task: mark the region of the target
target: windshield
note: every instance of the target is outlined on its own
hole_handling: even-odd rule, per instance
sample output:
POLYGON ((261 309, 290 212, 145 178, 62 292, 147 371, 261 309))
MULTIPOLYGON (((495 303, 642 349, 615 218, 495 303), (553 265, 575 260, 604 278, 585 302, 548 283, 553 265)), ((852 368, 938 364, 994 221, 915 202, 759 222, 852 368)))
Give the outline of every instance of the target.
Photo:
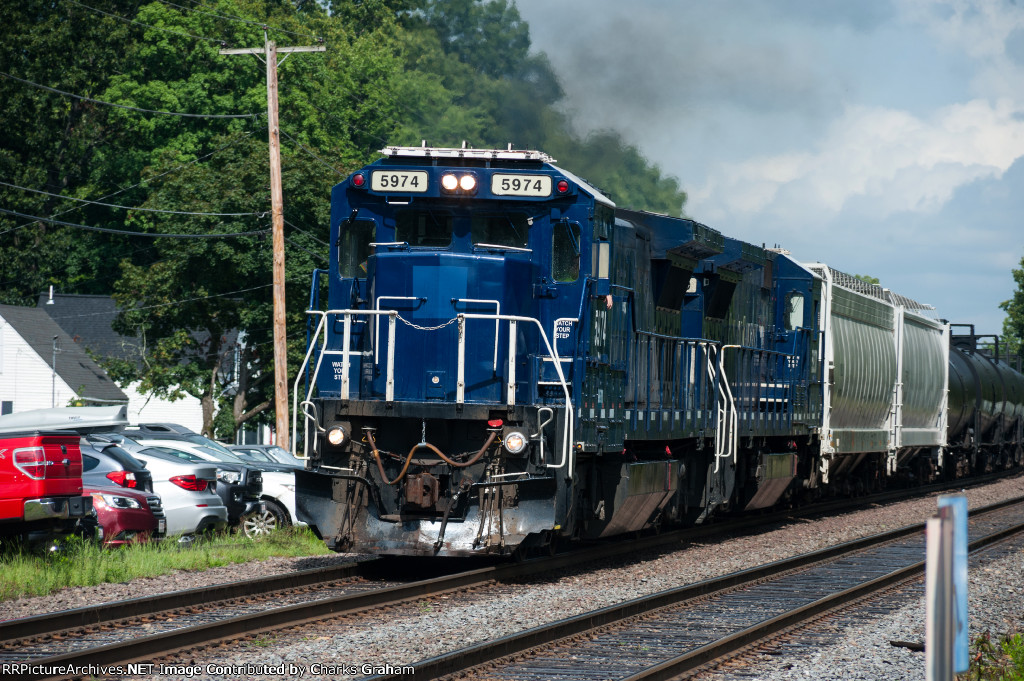
POLYGON ((403 210, 396 213, 395 227, 396 241, 407 243, 411 246, 424 247, 446 247, 451 244, 453 231, 453 216, 446 211, 425 209, 423 210, 403 210))
POLYGON ((508 246, 523 248, 528 246, 529 227, 532 221, 525 213, 502 213, 493 215, 473 214, 471 222, 471 232, 473 244, 482 244, 508 246))
POLYGON ((191 443, 215 450, 223 455, 226 455, 231 458, 220 460, 233 461, 238 462, 237 457, 233 454, 227 448, 212 440, 201 435, 195 434, 182 435, 185 440, 191 443))
POLYGON ((210 458, 217 461, 236 463, 244 463, 244 461, 226 449, 222 451, 206 444, 192 444, 196 451, 206 455, 210 458))
POLYGON ((268 448, 268 452, 279 462, 287 464, 294 464, 300 466, 304 466, 304 462, 291 454, 290 452, 283 448, 275 445, 268 448))
POLYGON ((154 456, 164 459, 170 459, 191 462, 207 463, 207 461, 198 455, 179 450, 161 447, 148 447, 138 452, 143 455, 154 456))

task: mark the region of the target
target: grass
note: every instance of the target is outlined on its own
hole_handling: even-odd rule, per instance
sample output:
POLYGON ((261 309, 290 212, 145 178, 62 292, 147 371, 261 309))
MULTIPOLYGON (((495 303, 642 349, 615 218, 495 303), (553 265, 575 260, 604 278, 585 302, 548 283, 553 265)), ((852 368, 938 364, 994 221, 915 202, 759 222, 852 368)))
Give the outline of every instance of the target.
POLYGON ((33 550, 15 546, 5 547, 0 553, 0 601, 25 596, 46 595, 61 588, 123 582, 142 577, 153 577, 179 570, 198 570, 278 556, 297 557, 330 553, 308 528, 285 528, 257 541, 239 535, 216 534, 186 545, 173 541, 145 544, 135 544, 115 549, 103 549, 97 544, 72 537, 63 543, 58 551, 33 550))
POLYGON ((975 639, 970 669, 966 674, 958 675, 958 679, 966 681, 1024 681, 1024 634, 1018 633, 1006 637, 995 643, 989 634, 985 634, 975 639))

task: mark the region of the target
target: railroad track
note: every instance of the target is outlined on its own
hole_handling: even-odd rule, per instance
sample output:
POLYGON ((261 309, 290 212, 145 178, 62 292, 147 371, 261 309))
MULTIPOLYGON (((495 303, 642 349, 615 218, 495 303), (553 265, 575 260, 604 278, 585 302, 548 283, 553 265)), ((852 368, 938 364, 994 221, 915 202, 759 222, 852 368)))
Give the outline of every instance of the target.
MULTIPOLYGON (((498 679, 505 681, 548 681, 590 679, 648 681, 673 679, 713 666, 752 645, 774 635, 791 631, 853 602, 899 584, 917 580, 924 570, 924 524, 918 524, 796 557, 575 616, 523 632, 412 664, 415 674, 373 676, 374 681, 447 678, 498 679)), ((997 542, 1013 540, 1024 546, 1024 499, 1015 499, 973 511, 969 523, 969 551, 978 551, 997 542)))
MULTIPOLYGON (((660 548, 714 534, 741 533, 769 523, 832 512, 909 496, 906 490, 852 500, 839 500, 806 508, 803 513, 779 512, 594 547, 562 555, 515 564, 502 564, 414 581, 398 579, 381 580, 388 561, 370 560, 345 566, 246 581, 19 619, 0 623, 0 663, 31 663, 38 671, 21 674, 24 679, 62 678, 73 674, 50 674, 45 669, 97 667, 149 661, 187 650, 343 615, 354 615, 483 585, 564 569, 653 548, 660 548)), ((943 486, 913 490, 915 494, 943 490, 943 486)))

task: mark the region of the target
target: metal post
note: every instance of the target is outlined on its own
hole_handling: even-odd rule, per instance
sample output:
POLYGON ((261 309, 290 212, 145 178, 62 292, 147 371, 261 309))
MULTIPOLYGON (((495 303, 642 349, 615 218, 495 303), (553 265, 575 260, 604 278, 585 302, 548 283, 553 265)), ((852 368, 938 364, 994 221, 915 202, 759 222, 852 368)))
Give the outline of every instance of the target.
POLYGON ((52 371, 51 388, 51 408, 55 408, 55 393, 56 371, 55 362, 56 364, 57 344, 58 335, 53 336, 52 355, 52 362, 51 367, 52 371))
POLYGON ((926 681, 953 681, 953 652, 954 632, 952 624, 953 606, 952 601, 953 509, 949 506, 939 508, 938 515, 927 520, 926 596, 926 681))
POLYGON ((951 607, 951 624, 953 628, 953 669, 957 674, 967 672, 969 667, 968 600, 968 566, 967 562, 968 544, 967 522, 968 518, 968 505, 966 496, 962 494, 941 495, 938 499, 938 508, 949 508, 952 512, 951 524, 952 528, 951 607))

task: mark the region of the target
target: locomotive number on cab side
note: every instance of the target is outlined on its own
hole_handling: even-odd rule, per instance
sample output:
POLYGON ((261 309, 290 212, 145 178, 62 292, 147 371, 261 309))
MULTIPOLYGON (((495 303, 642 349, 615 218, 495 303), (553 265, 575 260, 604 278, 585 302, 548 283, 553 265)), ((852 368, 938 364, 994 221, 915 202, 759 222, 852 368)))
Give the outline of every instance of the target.
POLYGON ((492 176, 491 189, 492 193, 496 195, 527 196, 549 196, 551 192, 551 177, 544 175, 522 175, 496 174, 492 176))
POLYGON ((373 171, 371 178, 371 189, 375 191, 397 191, 411 193, 421 193, 427 191, 427 173, 423 171, 373 171))

